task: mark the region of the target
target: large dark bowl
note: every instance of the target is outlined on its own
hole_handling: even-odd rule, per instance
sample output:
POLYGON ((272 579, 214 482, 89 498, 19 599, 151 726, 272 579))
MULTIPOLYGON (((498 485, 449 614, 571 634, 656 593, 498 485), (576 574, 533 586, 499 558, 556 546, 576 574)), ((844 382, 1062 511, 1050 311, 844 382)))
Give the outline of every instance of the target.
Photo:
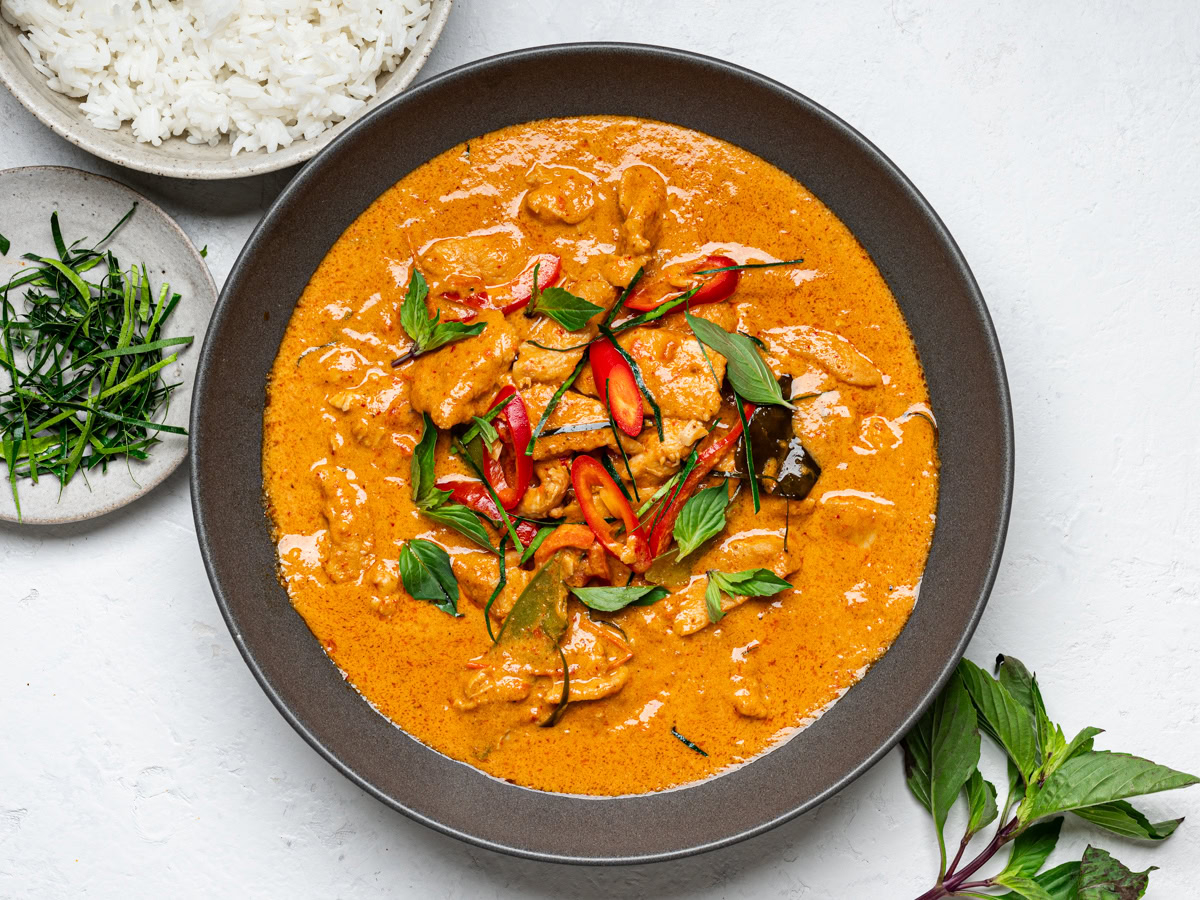
POLYGON ((675 50, 616 43, 535 48, 472 63, 426 82, 371 112, 319 155, 286 188, 251 237, 226 284, 203 347, 192 414, 192 497, 201 548, 219 605, 247 663, 281 713, 313 747, 362 788, 420 822, 481 846, 543 860, 597 863, 661 860, 718 847, 759 833, 814 806, 851 782, 893 746, 931 701, 960 658, 984 607, 1000 558, 1009 513, 1013 465, 1011 410, 1001 356, 983 299, 960 252, 933 210, 899 170, 862 136, 829 112, 785 86, 730 64, 675 50), (739 145, 797 177, 840 217, 868 250, 897 298, 917 343, 941 431, 942 472, 938 522, 918 604, 902 634, 882 660, 819 721, 779 748, 728 774, 671 792, 615 798, 592 798, 544 793, 506 784, 434 751, 394 727, 342 680, 275 578, 275 557, 262 504, 261 443, 266 378, 295 302, 329 247, 373 200, 402 176, 456 143, 503 126, 546 117, 604 113, 648 117, 697 129, 739 145))

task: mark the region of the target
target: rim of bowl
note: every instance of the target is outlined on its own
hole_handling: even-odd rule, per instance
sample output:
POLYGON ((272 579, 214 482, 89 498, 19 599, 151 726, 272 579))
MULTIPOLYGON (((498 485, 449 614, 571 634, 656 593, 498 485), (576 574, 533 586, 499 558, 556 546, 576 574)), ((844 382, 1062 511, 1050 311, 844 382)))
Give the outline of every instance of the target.
MULTIPOLYGON (((354 123, 406 89, 426 63, 448 19, 454 0, 432 0, 427 27, 393 72, 381 73, 379 77, 388 76, 385 84, 357 113, 336 123, 314 139, 303 139, 270 153, 261 150, 198 163, 162 153, 164 147, 179 142, 190 147, 182 137, 174 137, 159 147, 136 141, 124 123, 118 131, 101 130, 79 112, 69 113, 41 97, 31 78, 45 80, 28 59, 17 60, 0 48, 0 81, 25 109, 56 134, 76 146, 115 165, 160 176, 192 180, 229 180, 264 174, 304 163, 320 152, 354 123)), ((0 27, 17 33, 17 27, 0 18, 0 27)), ((228 149, 228 136, 223 136, 217 147, 228 149)), ((74 104, 81 102, 64 94, 60 96, 74 104)))
MULTIPOLYGON (((216 600, 235 643, 252 674, 280 714, 313 749, 353 783, 389 807, 430 828, 474 846, 535 861, 587 865, 627 865, 679 859, 726 847, 765 833, 820 805, 863 775, 889 753, 930 706, 955 671, 979 623, 997 578, 1010 520, 1014 485, 1015 441, 1010 389, 996 331, 982 294, 963 253, 937 212, 898 166, 871 141, 830 110, 788 85, 735 63, 690 51, 658 45, 605 41, 542 45, 500 53, 457 66, 421 83, 410 94, 439 90, 444 83, 480 74, 495 66, 542 61, 564 52, 641 54, 715 68, 756 83, 819 115, 825 123, 872 156, 885 176, 894 181, 944 244, 963 281, 979 321, 1002 412, 999 428, 1002 440, 1003 477, 999 489, 999 518, 986 554, 987 562, 968 622, 933 682, 891 735, 852 768, 810 799, 754 826, 708 841, 668 850, 625 856, 589 856, 536 849, 484 837, 442 822, 398 800, 344 761, 283 697, 244 638, 234 607, 214 564, 208 517, 201 503, 199 453, 191 453, 190 478, 193 513, 205 568, 216 600)), ((205 428, 199 423, 201 399, 207 393, 211 359, 219 352, 214 337, 230 309, 226 302, 231 285, 237 285, 268 229, 279 226, 278 217, 333 164, 338 152, 331 147, 287 185, 252 232, 229 274, 201 353, 189 431, 202 442, 205 428)), ((403 99, 395 98, 357 119, 333 146, 351 143, 389 112, 388 106, 403 99)), ((643 796, 665 796, 719 780, 721 776, 687 784, 671 790, 643 796)), ((584 802, 621 801, 624 797, 586 796, 584 802)), ((748 760, 749 766, 783 749, 782 745, 748 760)), ((422 743, 425 751, 445 757, 441 752, 422 743)), ((551 793, 553 797, 577 797, 551 793)))

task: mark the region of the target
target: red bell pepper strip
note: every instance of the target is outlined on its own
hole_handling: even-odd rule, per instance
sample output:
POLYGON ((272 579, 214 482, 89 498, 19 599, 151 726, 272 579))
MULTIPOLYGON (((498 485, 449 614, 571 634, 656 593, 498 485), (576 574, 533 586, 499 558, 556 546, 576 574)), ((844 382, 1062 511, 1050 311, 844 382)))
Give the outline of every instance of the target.
POLYGON ((509 284, 511 299, 509 303, 501 307, 501 311, 506 314, 522 309, 529 303, 533 292, 534 272, 537 268, 537 284, 539 291, 555 285, 559 280, 561 273, 561 259, 556 254, 540 254, 530 260, 525 270, 509 284))
MULTIPOLYGON (((723 301, 732 295, 736 289, 740 279, 740 270, 725 271, 702 277, 707 278, 686 303, 689 308, 723 301)), ((625 301, 625 307, 641 312, 651 311, 677 298, 687 292, 680 292, 659 294, 652 286, 635 290, 625 301)), ((737 265, 733 259, 722 255, 711 255, 691 264, 687 274, 714 269, 720 269, 737 265)))
POLYGON ((582 550, 588 550, 595 544, 596 538, 589 526, 576 524, 564 524, 558 526, 543 542, 534 553, 534 566, 539 566, 560 549, 571 548, 582 550))
POLYGON ((637 572, 646 572, 652 561, 649 546, 642 527, 630 504, 616 483, 597 460, 590 456, 577 456, 572 465, 571 476, 575 494, 588 525, 606 550, 637 572), (617 515, 624 523, 625 535, 624 540, 618 540, 613 528, 596 502, 597 492, 609 514, 617 515))
POLYGON ((603 338, 591 344, 588 353, 596 386, 606 400, 613 419, 624 433, 636 438, 642 430, 644 412, 643 399, 629 364, 613 346, 609 339, 603 338))
POLYGON ((484 452, 484 473, 506 510, 510 510, 517 506, 529 486, 533 471, 533 460, 526 452, 532 437, 532 429, 524 401, 513 386, 505 386, 499 393, 489 409, 502 409, 492 423, 501 439, 498 455, 493 456, 491 452, 484 452))
MULTIPOLYGON (((666 547, 672 537, 674 525, 683 506, 709 474, 719 460, 741 435, 743 430, 740 419, 724 434, 713 439, 698 455, 697 462, 679 490, 662 501, 667 504, 664 511, 661 506, 649 539, 649 547, 652 558, 658 557, 666 547)), ((743 403, 743 412, 747 422, 755 409, 753 404, 743 403)))
MULTIPOLYGON (((484 516, 500 528, 502 519, 499 510, 483 484, 479 481, 451 476, 445 476, 436 481, 436 486, 441 489, 451 491, 450 500, 463 505, 484 516)), ((516 523, 516 532, 524 547, 528 547, 539 531, 537 526, 529 522, 522 520, 516 523)))

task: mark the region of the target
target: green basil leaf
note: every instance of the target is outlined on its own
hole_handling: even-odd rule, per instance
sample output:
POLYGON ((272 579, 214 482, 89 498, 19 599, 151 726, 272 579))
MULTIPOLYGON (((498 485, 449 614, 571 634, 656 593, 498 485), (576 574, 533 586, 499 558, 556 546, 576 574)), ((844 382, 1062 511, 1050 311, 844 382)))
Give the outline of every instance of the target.
POLYGON ((423 416, 423 429, 421 437, 412 453, 410 468, 410 485, 412 500, 419 509, 427 511, 443 504, 451 492, 437 488, 435 484, 435 455, 437 439, 437 430, 429 416, 426 412, 423 416))
MULTIPOLYGON (((1032 879, 1035 884, 1042 889, 1051 900, 1077 900, 1077 887, 1079 879, 1080 862, 1067 862, 1045 872, 1032 879)), ((1020 900, 1028 895, 1014 892, 999 896, 995 900, 1020 900)))
POLYGON ((680 512, 674 527, 673 533, 678 546, 678 558, 682 559, 692 553, 703 543, 723 530, 726 524, 725 512, 730 501, 727 486, 723 484, 699 491, 685 503, 680 512))
POLYGON ((1140 873, 1134 873, 1105 851, 1088 845, 1085 851, 1080 865, 1077 900, 1137 900, 1145 895, 1148 885, 1149 873, 1158 867, 1152 867, 1140 873))
POLYGON ((437 322, 435 316, 428 341, 421 347, 421 352, 430 352, 450 343, 464 338, 476 336, 482 333, 486 327, 486 323, 480 322, 468 325, 462 322, 437 322))
POLYGON ((967 831, 968 836, 976 834, 996 819, 998 815, 996 788, 984 778, 977 768, 971 775, 964 789, 968 804, 969 816, 967 831))
POLYGON ((730 573, 715 571, 708 572, 710 580, 714 581, 722 591, 731 595, 753 597, 772 596, 784 590, 792 589, 792 585, 769 570, 760 568, 730 573))
POLYGON ((650 605, 668 596, 670 592, 665 588, 655 585, 645 586, 609 587, 573 588, 570 590, 587 606, 598 611, 609 612, 617 611, 631 605, 650 605))
POLYGON ((1032 782, 1038 765, 1038 754, 1033 720, 1027 709, 1019 704, 1005 687, 969 660, 963 659, 959 666, 965 685, 980 714, 981 725, 1001 743, 1011 759, 1016 763, 1027 784, 1032 782))
MULTIPOLYGON (((1001 875, 1017 875, 1032 878, 1041 868, 1056 846, 1064 819, 1058 817, 1048 821, 1035 823, 1019 834, 1014 840, 1011 855, 1001 875)), ((1016 885, 1007 884, 1010 888, 1016 885)))
POLYGON ((739 334, 731 334, 712 322, 686 313, 685 318, 698 340, 725 357, 727 362, 726 377, 735 392, 747 401, 758 404, 772 404, 792 408, 792 404, 784 399, 777 380, 761 357, 755 344, 749 337, 739 334))
POLYGON ((710 576, 706 585, 705 594, 706 609, 710 622, 717 623, 724 617, 724 612, 721 605, 721 592, 715 581, 710 576))
POLYGON ((428 294, 428 286, 422 274, 414 268, 400 310, 400 321, 401 327, 418 348, 417 353, 426 347, 432 327, 432 319, 429 314, 426 302, 428 294))
POLYGON ((1053 900, 1050 894, 1033 877, 1022 874, 1004 872, 992 879, 995 884, 1011 888, 1015 896, 1029 900, 1053 900))
POLYGON ((467 507, 457 503, 445 503, 434 508, 422 510, 422 515, 438 523, 457 531, 494 554, 498 553, 497 549, 492 545, 488 534, 481 523, 477 514, 467 507))
POLYGON ((571 332, 578 331, 586 327, 591 318, 598 313, 604 312, 604 308, 575 295, 560 287, 550 287, 540 291, 531 307, 532 312, 547 315, 571 332))
POLYGON ((11 245, 9 240, 4 235, 0 234, 0 256, 7 255, 11 245))
POLYGON ((402 547, 399 557, 399 568, 405 591, 413 598, 430 601, 441 610, 453 616, 458 616, 457 604, 459 597, 459 587, 452 570, 449 556, 446 550, 439 545, 428 540, 417 538, 408 542, 402 547))
POLYGON ((1024 707, 1033 715, 1035 706, 1033 697, 1034 683, 1034 677, 1025 665, 1015 657, 1000 654, 997 658, 996 676, 998 680, 1020 704, 1024 707))
POLYGON ((1124 800, 1117 800, 1109 803, 1073 810, 1074 815, 1111 832, 1128 837, 1154 841, 1161 841, 1171 836, 1183 819, 1178 818, 1152 824, 1146 816, 1124 800))
POLYGON ((1196 776, 1174 770, 1139 757, 1106 751, 1093 751, 1077 755, 1063 763, 1023 805, 1023 820, 1030 821, 1054 814, 1112 802, 1121 799, 1189 786, 1200 781, 1196 776))
POLYGON ((538 531, 530 543, 523 551, 519 561, 519 565, 524 565, 534 554, 548 536, 556 530, 557 526, 543 526, 538 531))
POLYGON ((922 717, 905 741, 906 759, 910 789, 933 816, 944 867, 945 851, 943 834, 946 818, 960 792, 977 770, 980 748, 976 713, 960 677, 956 672, 946 687, 922 717))
MULTIPOLYGON (((491 422, 478 416, 472 416, 473 426, 476 431, 477 436, 481 437, 486 444, 492 445, 499 441, 499 435, 491 422)), ((464 439, 464 443, 469 442, 464 439)))

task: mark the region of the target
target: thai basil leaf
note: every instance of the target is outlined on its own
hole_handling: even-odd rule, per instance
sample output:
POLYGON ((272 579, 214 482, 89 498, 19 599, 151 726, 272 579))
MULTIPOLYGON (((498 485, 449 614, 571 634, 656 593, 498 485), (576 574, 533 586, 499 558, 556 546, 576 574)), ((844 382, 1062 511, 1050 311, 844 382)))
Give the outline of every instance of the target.
POLYGON ((709 579, 717 585, 720 590, 730 595, 752 597, 772 596, 782 591, 792 589, 792 584, 767 569, 760 568, 730 573, 715 571, 707 572, 709 579))
POLYGON ((560 287, 551 287, 539 291, 530 305, 531 312, 547 315, 568 331, 574 332, 585 328, 593 316, 604 311, 604 308, 575 295, 560 287))
POLYGON ((543 526, 538 531, 527 547, 523 551, 519 561, 519 565, 523 565, 531 558, 547 537, 555 531, 558 526, 543 526))
POLYGON ((448 553, 439 545, 424 539, 417 538, 408 542, 402 547, 399 557, 399 568, 405 591, 414 598, 429 601, 449 615, 458 616, 457 604, 459 597, 459 587, 452 570, 448 553))
POLYGON ((414 345, 400 360, 404 361, 464 338, 478 335, 484 331, 486 324, 481 322, 471 325, 461 322, 440 322, 440 313, 430 316, 427 305, 428 287, 422 274, 414 268, 400 311, 401 326, 414 345))
POLYGON ((980 748, 976 713, 959 674, 955 673, 948 684, 905 740, 906 759, 910 789, 930 812, 933 817, 945 870, 945 848, 943 834, 946 818, 959 793, 977 770, 980 748))
POLYGON ((1016 896, 1025 900, 1052 900, 1051 895, 1031 876, 1018 873, 1012 873, 1004 872, 992 879, 995 884, 1011 888, 1016 896))
POLYGON ((755 344, 749 337, 739 334, 731 334, 712 322, 686 313, 685 318, 698 340, 725 357, 727 362, 726 377, 735 392, 747 401, 758 404, 772 404, 792 408, 792 404, 783 398, 778 382, 761 357, 755 344))
POLYGON ((1057 754, 1043 764, 1042 771, 1042 779, 1046 778, 1060 767, 1069 759, 1075 756, 1092 751, 1094 746, 1094 737, 1104 731, 1101 729, 1089 726, 1083 729, 1057 754))
POLYGON ((686 502, 680 512, 674 527, 673 533, 678 546, 678 558, 682 559, 692 553, 703 543, 723 530, 726 524, 725 511, 730 501, 727 486, 723 484, 717 486, 700 490, 686 502))
POLYGON ((587 607, 604 612, 614 612, 631 605, 647 606, 657 602, 670 594, 666 588, 655 585, 645 586, 609 587, 573 588, 571 590, 587 607))
POLYGON ((0 256, 7 255, 11 245, 9 240, 4 235, 0 234, 0 256))
POLYGON ((483 442, 489 446, 494 444, 500 440, 498 433, 492 424, 486 419, 474 415, 472 418, 474 429, 483 442))
POLYGON ((1159 765, 1139 757, 1107 751, 1093 751, 1075 756, 1062 764, 1022 806, 1022 820, 1030 821, 1054 814, 1112 802, 1121 799, 1189 786, 1198 782, 1200 778, 1159 765))
POLYGON ((410 488, 413 502, 420 510, 429 510, 442 504, 452 492, 436 488, 435 483, 435 455, 437 439, 437 429, 426 412, 423 416, 423 432, 412 453, 410 469, 410 488))
MULTIPOLYGON (((1067 862, 1036 876, 1032 880, 1044 893, 1051 900, 1077 900, 1077 887, 1079 879, 1080 862, 1067 862)), ((999 896, 995 900, 1022 900, 1030 895, 1013 892, 999 896)))
POLYGON ((969 660, 963 659, 958 669, 980 715, 980 724, 1001 743, 1010 757, 1017 765, 1027 784, 1031 782, 1039 762, 1033 720, 1028 711, 1016 701, 1006 688, 969 660))
POLYGON ((971 775, 966 784, 964 790, 968 802, 969 816, 967 831, 968 836, 976 834, 996 819, 998 815, 996 787, 985 779, 977 768, 971 775))
POLYGON ((1077 900, 1136 900, 1143 897, 1148 886, 1149 873, 1158 867, 1152 867, 1140 873, 1134 873, 1102 849, 1087 846, 1080 865, 1077 900))
POLYGON ((1118 800, 1105 804, 1074 810, 1075 815, 1097 826, 1114 833, 1128 837, 1154 841, 1161 841, 1171 836, 1183 819, 1178 818, 1152 824, 1146 816, 1124 800, 1118 800))
POLYGON ((715 581, 710 577, 706 585, 705 594, 706 609, 709 619, 713 623, 718 623, 724 616, 724 612, 721 605, 721 592, 715 581))
POLYGON ((498 552, 491 542, 488 534, 482 525, 477 514, 467 507, 457 503, 445 503, 440 506, 422 511, 423 515, 462 534, 494 554, 498 552))
MULTIPOLYGON (((1011 855, 1001 876, 1014 875, 1032 878, 1041 868, 1056 846, 1064 819, 1058 817, 1051 820, 1034 824, 1018 835, 1013 843, 1011 855)), ((1006 885, 1015 888, 1015 884, 1006 885)), ((999 877, 995 879, 1004 883, 999 877)))

